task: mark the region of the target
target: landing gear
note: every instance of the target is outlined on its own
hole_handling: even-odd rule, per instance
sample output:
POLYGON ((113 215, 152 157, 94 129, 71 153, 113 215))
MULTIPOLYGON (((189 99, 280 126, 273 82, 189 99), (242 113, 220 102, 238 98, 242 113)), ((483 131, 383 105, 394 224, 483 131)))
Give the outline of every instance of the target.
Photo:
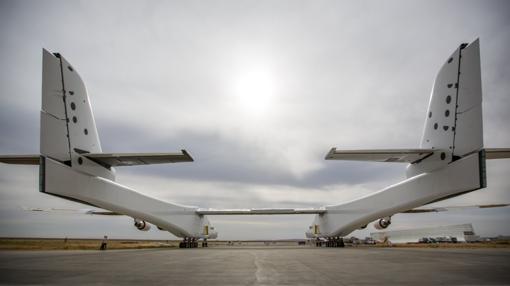
MULTIPOLYGON (((185 237, 179 244, 179 248, 197 248, 199 247, 199 243, 197 238, 185 237)), ((201 247, 208 247, 208 243, 207 239, 204 239, 201 244, 201 247)))
POLYGON ((179 248, 186 248, 187 244, 187 238, 184 238, 183 241, 182 240, 179 244, 179 248))
POLYGON ((196 239, 197 238, 189 238, 187 237, 183 239, 183 241, 179 243, 179 248, 196 248, 198 247, 198 243, 196 239))
POLYGON ((334 237, 332 238, 333 244, 332 248, 333 247, 345 247, 345 245, 342 237, 334 237))
POLYGON ((337 247, 345 247, 345 245, 342 237, 339 237, 339 243, 337 247))
POLYGON ((315 242, 316 247, 322 247, 323 243, 326 247, 345 247, 345 245, 342 237, 328 237, 325 242, 324 242, 318 238, 315 242))

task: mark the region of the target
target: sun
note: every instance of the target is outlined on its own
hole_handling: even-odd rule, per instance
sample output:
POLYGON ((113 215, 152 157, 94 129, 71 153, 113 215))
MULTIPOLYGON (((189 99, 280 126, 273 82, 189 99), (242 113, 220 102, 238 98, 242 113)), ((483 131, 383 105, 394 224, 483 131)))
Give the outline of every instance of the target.
POLYGON ((252 69, 239 73, 234 80, 233 89, 233 94, 236 101, 236 105, 240 107, 242 111, 252 115, 259 115, 267 113, 275 102, 274 101, 276 94, 276 84, 275 77, 269 69, 257 68, 256 69, 252 69))

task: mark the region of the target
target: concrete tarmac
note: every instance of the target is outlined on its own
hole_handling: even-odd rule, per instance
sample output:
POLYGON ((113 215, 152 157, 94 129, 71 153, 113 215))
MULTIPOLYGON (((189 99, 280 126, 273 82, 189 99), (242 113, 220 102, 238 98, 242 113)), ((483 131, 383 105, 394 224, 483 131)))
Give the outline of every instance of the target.
POLYGON ((93 284, 109 285, 113 284, 132 285, 341 285, 510 285, 510 249, 413 249, 391 248, 318 248, 301 247, 291 248, 264 248, 156 249, 148 250, 74 251, 0 251, 0 284, 76 285, 93 284))

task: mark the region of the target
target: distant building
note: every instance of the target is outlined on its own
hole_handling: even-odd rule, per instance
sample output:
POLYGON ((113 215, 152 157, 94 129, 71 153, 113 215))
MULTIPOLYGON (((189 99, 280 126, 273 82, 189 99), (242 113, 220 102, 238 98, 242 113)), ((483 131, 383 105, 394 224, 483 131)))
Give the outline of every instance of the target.
POLYGON ((390 231, 376 232, 370 234, 373 239, 377 241, 383 241, 388 240, 395 243, 408 242, 418 242, 422 238, 427 237, 425 238, 433 237, 431 238, 442 237, 454 237, 460 242, 467 242, 479 240, 479 236, 475 235, 472 224, 462 224, 460 225, 453 225, 432 227, 411 229, 390 231))

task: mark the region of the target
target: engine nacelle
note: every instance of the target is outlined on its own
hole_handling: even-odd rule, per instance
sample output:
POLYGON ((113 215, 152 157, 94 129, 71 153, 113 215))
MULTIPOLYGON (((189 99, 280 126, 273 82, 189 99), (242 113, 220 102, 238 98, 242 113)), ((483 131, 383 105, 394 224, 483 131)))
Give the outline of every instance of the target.
POLYGON ((147 231, 151 229, 150 224, 142 220, 135 219, 134 221, 134 225, 138 230, 143 231, 147 231))
POLYGON ((380 218, 375 224, 374 222, 374 227, 379 230, 386 229, 391 223, 391 217, 380 218))

